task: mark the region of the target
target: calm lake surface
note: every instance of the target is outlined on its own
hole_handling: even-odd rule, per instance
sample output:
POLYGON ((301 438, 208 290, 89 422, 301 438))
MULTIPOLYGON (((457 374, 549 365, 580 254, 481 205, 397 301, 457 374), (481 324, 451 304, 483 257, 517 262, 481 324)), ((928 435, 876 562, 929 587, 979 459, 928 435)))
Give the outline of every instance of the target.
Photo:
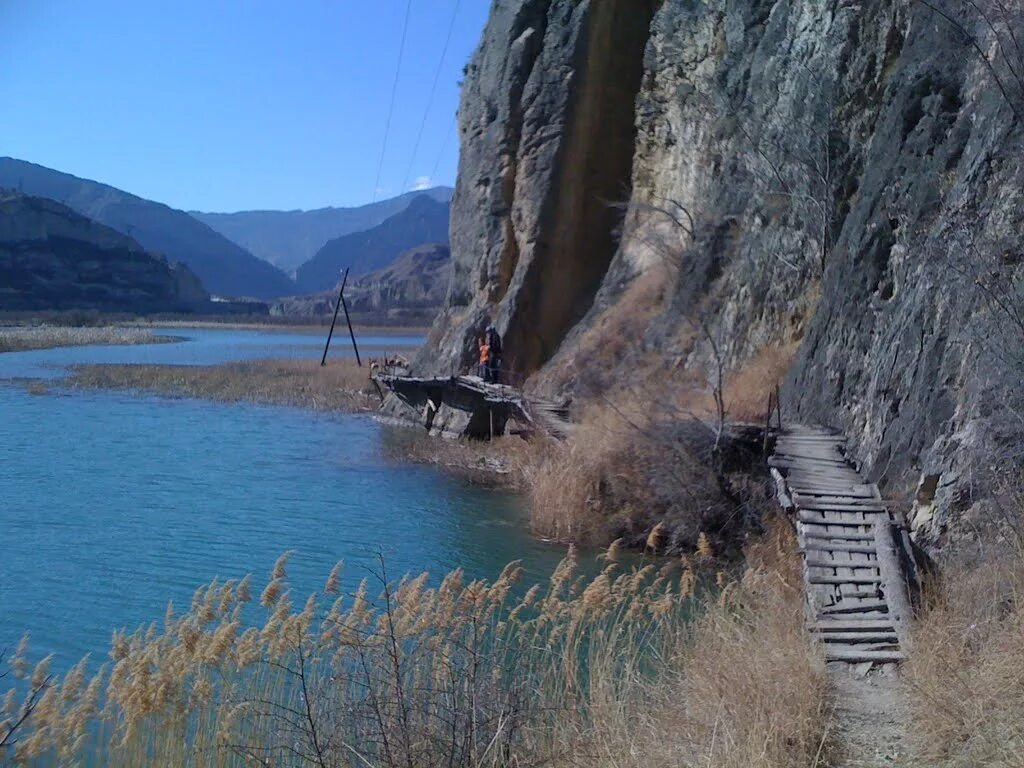
MULTIPOLYGON (((219 404, 121 393, 71 392, 52 380, 49 394, 31 394, 22 384, 2 380, 24 377, 58 378, 66 366, 87 361, 204 364, 253 358, 320 357, 323 335, 250 331, 173 329, 169 334, 189 337, 184 343, 127 347, 87 347, 0 354, 0 648, 14 645, 28 629, 34 654, 56 653, 56 667, 64 668, 87 652, 104 660, 112 630, 161 619, 168 599, 184 609, 196 587, 215 578, 239 578, 251 572, 260 590, 277 556, 296 549, 288 574, 298 596, 320 589, 335 561, 345 560, 346 588, 353 588, 383 553, 391 576, 427 570, 436 576, 462 566, 470 577, 494 578, 508 561, 521 559, 530 575, 544 579, 565 552, 532 539, 526 531, 523 511, 516 496, 474 487, 432 469, 389 462, 382 450, 393 431, 368 417, 316 414, 290 408, 219 404)), ((361 339, 367 347, 398 349, 420 343, 418 337, 361 339)))

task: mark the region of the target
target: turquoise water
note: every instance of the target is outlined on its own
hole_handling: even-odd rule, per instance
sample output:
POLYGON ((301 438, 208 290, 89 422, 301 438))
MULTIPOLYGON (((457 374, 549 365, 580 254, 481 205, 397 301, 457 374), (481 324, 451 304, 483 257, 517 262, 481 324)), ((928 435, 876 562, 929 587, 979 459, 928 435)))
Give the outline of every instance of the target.
MULTIPOLYGON (((428 468, 393 463, 382 456, 389 429, 368 417, 316 414, 289 408, 230 405, 129 394, 67 391, 56 385, 47 394, 35 395, 16 383, 0 383, 0 648, 13 645, 28 629, 34 653, 55 653, 60 668, 88 653, 104 657, 112 630, 161 618, 168 599, 186 607, 195 588, 215 577, 236 579, 251 571, 260 584, 281 552, 296 549, 289 572, 297 594, 319 589, 336 560, 345 560, 349 588, 376 566, 378 553, 384 554, 391 575, 427 570, 436 575, 460 566, 472 577, 495 577, 510 560, 521 559, 531 575, 546 576, 564 552, 528 537, 520 504, 514 496, 478 488, 428 468)), ((44 369, 50 377, 74 362, 212 362, 249 357, 319 356, 320 337, 236 331, 188 332, 194 341, 170 345, 110 348, 78 348, 0 355, 0 380, 44 369)))

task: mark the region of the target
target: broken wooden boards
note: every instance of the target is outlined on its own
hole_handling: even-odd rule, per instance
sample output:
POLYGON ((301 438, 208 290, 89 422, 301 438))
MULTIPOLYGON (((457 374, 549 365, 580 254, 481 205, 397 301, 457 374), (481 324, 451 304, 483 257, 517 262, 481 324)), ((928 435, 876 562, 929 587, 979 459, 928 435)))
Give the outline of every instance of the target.
POLYGON ((803 558, 809 629, 817 642, 823 645, 827 662, 896 664, 904 659, 911 606, 899 549, 903 544, 896 515, 881 497, 875 484, 866 483, 846 454, 844 437, 824 430, 794 426, 779 433, 773 455, 769 460, 779 493, 779 500, 793 513, 803 558))

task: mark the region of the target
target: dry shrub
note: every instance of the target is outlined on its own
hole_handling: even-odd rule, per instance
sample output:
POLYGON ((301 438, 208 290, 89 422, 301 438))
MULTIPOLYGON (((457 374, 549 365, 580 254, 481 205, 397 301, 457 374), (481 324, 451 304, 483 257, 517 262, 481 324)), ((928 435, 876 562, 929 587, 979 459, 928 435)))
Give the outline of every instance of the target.
POLYGON ((991 559, 973 568, 958 568, 946 573, 941 583, 931 586, 929 606, 913 630, 913 651, 905 668, 905 677, 911 689, 912 725, 910 731, 920 766, 959 766, 1024 767, 1024 556, 1019 552, 1008 558, 991 559))
POLYGON ((601 544, 620 537, 630 546, 643 545, 659 523, 664 534, 657 551, 694 550, 701 532, 719 536, 731 521, 736 507, 712 465, 713 431, 695 418, 674 419, 652 411, 642 400, 622 400, 620 405, 608 401, 587 406, 568 441, 555 445, 526 471, 533 526, 540 535, 559 540, 601 544))
POLYGON ((762 349, 750 359, 727 375, 724 388, 724 400, 729 417, 737 421, 761 423, 766 419, 769 395, 774 394, 776 387, 780 385, 791 365, 799 346, 798 341, 783 345, 770 345, 762 349))
POLYGON ((666 269, 656 266, 637 277, 615 301, 596 316, 579 338, 564 345, 558 357, 549 364, 536 383, 549 387, 556 383, 563 383, 578 377, 586 380, 578 382, 583 389, 593 392, 602 392, 612 388, 621 377, 616 373, 627 364, 633 369, 651 364, 657 356, 641 355, 641 343, 652 321, 663 305, 672 282, 666 269))
POLYGON ((597 577, 579 578, 573 551, 547 582, 527 590, 516 584, 521 570, 513 563, 493 582, 469 581, 457 570, 432 586, 425 575, 392 584, 383 568, 345 595, 340 565, 329 575, 321 594, 293 604, 287 581, 287 554, 276 564, 256 606, 249 580, 212 583, 196 591, 190 608, 131 634, 114 633, 109 667, 90 677, 85 662, 60 679, 50 675, 45 662, 32 671, 21 647, 6 667, 19 679, 0 716, 0 756, 19 764, 151 765, 400 766, 655 766, 698 765, 775 768, 816 764, 828 720, 821 666, 802 631, 800 590, 791 541, 778 531, 754 555, 742 581, 725 585, 705 612, 690 597, 699 575, 690 567, 619 566, 613 547, 597 577))
POLYGON ((227 402, 243 402, 293 406, 322 410, 354 411, 378 407, 381 401, 369 377, 369 368, 359 368, 353 359, 334 360, 324 367, 314 360, 262 360, 228 363, 210 366, 118 364, 83 365, 74 368, 70 381, 73 386, 86 388, 138 390, 173 397, 203 398, 227 402))

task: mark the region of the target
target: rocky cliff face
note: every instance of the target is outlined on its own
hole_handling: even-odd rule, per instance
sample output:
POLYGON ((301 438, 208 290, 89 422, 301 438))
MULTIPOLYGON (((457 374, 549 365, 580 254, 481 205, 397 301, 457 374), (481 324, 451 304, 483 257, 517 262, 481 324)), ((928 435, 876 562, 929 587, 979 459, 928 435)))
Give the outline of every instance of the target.
POLYGON ((770 348, 798 349, 782 396, 789 417, 842 428, 887 492, 910 499, 918 478, 925 476, 913 521, 924 538, 936 539, 971 503, 972 458, 1000 421, 997 404, 1013 369, 997 370, 984 340, 998 338, 998 305, 977 286, 1002 290, 1019 278, 1022 179, 1020 114, 1024 93, 1012 71, 1024 69, 1001 17, 991 26, 965 3, 936 2, 946 17, 913 0, 666 0, 659 2, 496 0, 481 46, 470 64, 459 117, 463 151, 452 215, 454 275, 446 309, 418 363, 425 371, 469 364, 474 336, 493 317, 506 337, 506 357, 546 390, 610 389, 626 375, 672 378, 705 368, 716 355, 733 371, 770 348))
POLYGON ((190 311, 209 302, 209 297, 196 276, 181 264, 170 264, 162 257, 147 252, 133 240, 89 219, 54 201, 3 192, 0 202, 0 310, 93 309, 120 312, 171 312, 190 311))

